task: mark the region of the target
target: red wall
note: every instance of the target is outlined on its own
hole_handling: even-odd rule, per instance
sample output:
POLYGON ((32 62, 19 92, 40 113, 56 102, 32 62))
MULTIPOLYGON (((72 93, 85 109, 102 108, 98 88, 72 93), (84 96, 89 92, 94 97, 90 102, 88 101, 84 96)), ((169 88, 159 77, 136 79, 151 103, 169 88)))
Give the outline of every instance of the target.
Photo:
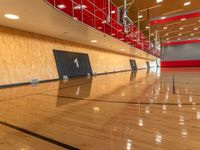
POLYGON ((200 67, 200 60, 177 60, 175 61, 161 61, 161 67, 200 67))

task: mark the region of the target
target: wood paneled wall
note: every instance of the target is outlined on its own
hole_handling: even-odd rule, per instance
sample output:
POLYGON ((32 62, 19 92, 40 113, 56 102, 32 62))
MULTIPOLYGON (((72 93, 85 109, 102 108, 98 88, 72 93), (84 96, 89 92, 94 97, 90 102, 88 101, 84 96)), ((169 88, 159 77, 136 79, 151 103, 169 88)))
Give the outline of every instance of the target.
MULTIPOLYGON (((70 51, 84 53, 88 53, 90 60, 93 72, 98 73, 117 71, 122 70, 126 70, 130 69, 129 58, 134 59, 128 56, 114 53, 89 46, 87 46, 57 39, 37 34, 18 30, 0 26, 0 69, 1 67, 0 76, 0 85, 15 84, 17 83, 30 82, 30 80, 36 78, 40 80, 47 80, 54 79, 58 78, 58 74, 52 50, 54 49, 70 51)), ((144 68, 146 65, 146 60, 139 59, 135 59, 136 61, 139 68, 144 68)))

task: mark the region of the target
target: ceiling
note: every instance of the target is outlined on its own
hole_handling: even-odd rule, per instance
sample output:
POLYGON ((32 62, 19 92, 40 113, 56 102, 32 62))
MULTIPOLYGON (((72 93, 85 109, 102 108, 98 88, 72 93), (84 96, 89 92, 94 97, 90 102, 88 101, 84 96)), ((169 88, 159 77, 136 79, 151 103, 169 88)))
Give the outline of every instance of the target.
MULTIPOLYGON (((156 0, 134 0, 133 4, 132 5, 128 5, 128 7, 131 6, 128 11, 128 15, 132 20, 135 24, 137 27, 138 25, 138 10, 143 17, 143 18, 140 19, 140 28, 143 33, 147 36, 149 36, 149 31, 150 30, 145 27, 149 26, 149 21, 152 20, 160 18, 163 16, 168 17, 179 15, 186 13, 190 13, 194 11, 199 11, 200 13, 200 0, 163 0, 163 2, 157 3, 156 0), (191 4, 187 6, 183 6, 185 2, 191 2, 191 4)), ((151 36, 152 42, 155 38, 156 29, 158 32, 158 39, 162 42, 170 41, 183 40, 187 40, 191 38, 200 38, 200 17, 195 17, 193 18, 187 19, 183 21, 179 20, 175 21, 171 21, 166 23, 161 24, 153 25, 150 27, 151 31, 151 36), (182 27, 184 27, 184 30, 178 30, 182 27), (194 28, 199 28, 195 31, 194 32, 194 28), (168 28, 163 28, 166 27, 168 28)), ((123 0, 111 0, 118 6, 123 6, 123 0)), ((127 0, 127 4, 130 4, 133 0, 127 0)))

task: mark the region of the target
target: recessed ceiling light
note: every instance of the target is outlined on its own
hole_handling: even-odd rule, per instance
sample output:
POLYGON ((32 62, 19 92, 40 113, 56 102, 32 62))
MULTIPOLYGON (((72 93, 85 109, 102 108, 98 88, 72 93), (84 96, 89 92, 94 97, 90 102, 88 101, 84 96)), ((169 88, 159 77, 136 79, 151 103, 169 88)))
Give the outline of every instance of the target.
POLYGON ((97 29, 101 30, 103 28, 101 27, 97 27, 97 29))
POLYGON ((165 36, 168 36, 170 34, 166 33, 165 36))
POLYGON ((102 24, 106 24, 107 22, 108 21, 104 20, 103 19, 102 24))
POLYGON ((60 9, 63 9, 67 7, 63 4, 60 4, 56 6, 60 9))
POLYGON ((195 31, 199 29, 197 27, 193 29, 195 30, 195 31))
POLYGON ((185 28, 181 27, 180 30, 183 30, 185 28))
POLYGON ((147 26, 146 29, 149 29, 149 26, 147 26))
POLYGON ((82 9, 86 9, 88 7, 86 5, 82 5, 81 7, 82 9))
POLYGON ((169 40, 169 38, 165 39, 168 40, 169 40))
POLYGON ((168 28, 169 27, 165 27, 163 28, 164 30, 168 28))
POLYGON ((20 18, 19 16, 12 14, 5 14, 4 16, 9 19, 11 19, 16 20, 20 18))
POLYGON ((180 32, 179 36, 183 35, 181 34, 180 32))
POLYGON ((79 6, 74 6, 73 9, 75 10, 86 9, 88 7, 85 5, 77 5, 79 6))
POLYGON ((193 32, 191 35, 190 33, 190 36, 194 36, 193 32))
POLYGON ((139 15, 139 18, 143 18, 143 15, 139 15))
POLYGON ((121 49, 119 50, 124 51, 126 49, 121 49))
POLYGON ((163 2, 163 0, 156 0, 157 3, 163 2))
POLYGON ((75 20, 78 20, 78 18, 76 17, 72 18, 75 20))
POLYGON ((187 18, 182 18, 181 21, 185 21, 186 19, 187 18))
POLYGON ((91 40, 92 43, 97 43, 99 41, 95 40, 91 40))
POLYGON ((160 18, 162 19, 162 20, 167 18, 164 16, 160 18))
POLYGON ((191 4, 191 2, 186 2, 185 1, 184 6, 187 6, 191 4))
POLYGON ((111 14, 115 14, 115 10, 113 10, 112 9, 111 14))

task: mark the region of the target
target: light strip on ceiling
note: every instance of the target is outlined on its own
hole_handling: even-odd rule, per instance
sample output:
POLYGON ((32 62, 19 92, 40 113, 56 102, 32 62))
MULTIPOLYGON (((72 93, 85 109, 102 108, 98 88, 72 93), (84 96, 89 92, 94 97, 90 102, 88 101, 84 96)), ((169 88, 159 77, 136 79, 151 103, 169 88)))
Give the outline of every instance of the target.
POLYGON ((187 6, 191 4, 191 2, 186 2, 185 1, 184 6, 187 6))
POLYGON ((181 27, 187 27, 192 26, 197 24, 194 24, 196 23, 184 25, 181 27))
POLYGON ((161 6, 161 4, 157 5, 144 9, 138 11, 140 12, 144 12, 148 10, 149 8, 149 10, 152 9, 156 8, 161 6))
POLYGON ((165 13, 163 13, 163 15, 167 15, 179 12, 185 10, 183 9, 177 9, 177 10, 165 13))
POLYGON ((176 22, 178 23, 174 23, 166 25, 166 26, 170 26, 180 24, 182 22, 176 22))
POLYGON ((157 3, 163 2, 163 0, 156 0, 157 3))

